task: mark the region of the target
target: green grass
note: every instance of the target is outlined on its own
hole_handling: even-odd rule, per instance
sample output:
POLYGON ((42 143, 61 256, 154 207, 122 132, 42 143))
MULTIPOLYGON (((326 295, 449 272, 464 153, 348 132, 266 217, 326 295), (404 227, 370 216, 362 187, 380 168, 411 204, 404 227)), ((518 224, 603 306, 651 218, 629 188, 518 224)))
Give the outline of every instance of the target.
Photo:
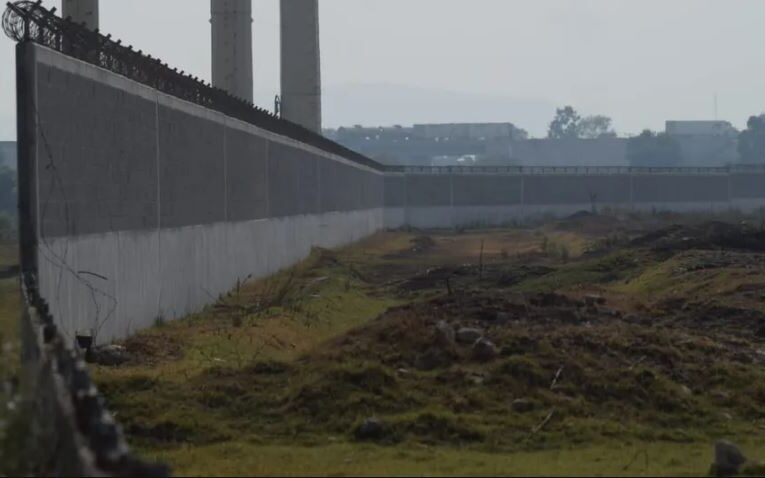
MULTIPOLYGON (((480 452, 444 447, 410 446, 385 447, 351 444, 324 444, 310 447, 302 446, 274 446, 237 441, 200 447, 181 447, 170 451, 149 452, 150 458, 177 463, 175 473, 179 475, 236 476, 503 476, 702 476, 709 472, 713 448, 707 444, 650 443, 646 444, 618 444, 533 452, 521 452, 509 454, 480 452)), ((744 446, 744 452, 765 456, 765 440, 744 446)))
MULTIPOLYGON (((135 349, 143 363, 121 368, 93 367, 94 377, 136 445, 149 444, 175 439, 201 444, 232 438, 244 432, 254 432, 262 426, 265 430, 277 417, 260 412, 260 419, 242 420, 242 415, 266 400, 278 400, 279 390, 270 395, 249 394, 282 379, 278 374, 259 373, 253 364, 278 367, 295 361, 321 343, 368 322, 399 302, 384 296, 371 296, 366 293, 367 286, 347 264, 337 262, 332 253, 317 250, 307 261, 270 279, 245 285, 205 311, 187 319, 162 325, 139 334, 126 343, 131 350, 135 349), (232 374, 240 374, 245 383, 227 379, 232 374), (247 304, 268 304, 250 311, 247 304), (168 349, 178 350, 177 355, 167 356, 168 349)), ((271 427, 282 428, 279 422, 271 427)))
POLYGON ((588 257, 574 263, 559 265, 555 271, 541 277, 528 280, 516 286, 515 290, 522 292, 552 292, 565 290, 573 287, 582 285, 605 284, 626 279, 642 271, 647 257, 633 250, 614 252, 592 258, 588 257))

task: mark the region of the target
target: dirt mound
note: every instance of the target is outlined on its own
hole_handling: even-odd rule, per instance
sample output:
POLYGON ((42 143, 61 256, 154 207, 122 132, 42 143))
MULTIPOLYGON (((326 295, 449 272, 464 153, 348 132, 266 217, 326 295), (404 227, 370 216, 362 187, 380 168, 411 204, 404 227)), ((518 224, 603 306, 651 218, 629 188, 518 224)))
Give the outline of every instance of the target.
POLYGON ((669 299, 656 304, 654 310, 662 315, 662 319, 654 319, 654 323, 661 323, 669 327, 682 328, 692 328, 700 334, 710 334, 714 336, 722 336, 723 334, 744 339, 759 338, 765 338, 765 313, 756 310, 713 304, 689 303, 682 299, 669 299))
POLYGON ((696 225, 676 225, 651 232, 632 241, 632 246, 650 247, 656 250, 666 251, 696 249, 717 249, 738 250, 754 252, 765 252, 765 230, 754 228, 745 224, 733 224, 715 221, 696 225))
POLYGON ((405 280, 399 284, 399 289, 403 291, 419 291, 438 288, 446 290, 448 287, 447 281, 452 281, 460 277, 477 276, 479 272, 478 266, 466 265, 461 266, 447 266, 430 268, 405 280))
MULTIPOLYGON (((442 298, 391 310, 380 319, 329 344, 326 348, 306 359, 306 363, 322 364, 326 367, 360 367, 364 364, 376 364, 372 378, 360 380, 358 375, 324 374, 319 388, 333 399, 323 402, 322 412, 345 418, 345 423, 372 410, 390 423, 412 419, 425 410, 439 410, 441 418, 459 420, 461 429, 480 430, 480 436, 507 446, 527 433, 553 409, 558 419, 545 424, 544 440, 554 440, 587 423, 587 434, 605 436, 617 419, 624 435, 650 433, 667 437, 679 433, 703 433, 710 425, 719 426, 730 409, 746 420, 765 415, 765 394, 763 344, 751 330, 738 339, 709 327, 699 331, 692 320, 660 320, 647 316, 624 316, 601 301, 581 301, 557 294, 542 294, 513 298, 476 293, 442 298), (472 342, 459 342, 460 333, 476 331, 497 347, 498 355, 489 361, 475 359, 472 342), (457 338, 452 344, 443 332, 445 323, 455 331, 457 338), (358 388, 359 381, 367 383, 361 403, 358 388), (512 406, 517 401, 525 406, 512 406)), ((396 440, 418 437, 408 434, 409 426, 395 426, 396 440)), ((739 327, 738 318, 728 325, 739 327)))

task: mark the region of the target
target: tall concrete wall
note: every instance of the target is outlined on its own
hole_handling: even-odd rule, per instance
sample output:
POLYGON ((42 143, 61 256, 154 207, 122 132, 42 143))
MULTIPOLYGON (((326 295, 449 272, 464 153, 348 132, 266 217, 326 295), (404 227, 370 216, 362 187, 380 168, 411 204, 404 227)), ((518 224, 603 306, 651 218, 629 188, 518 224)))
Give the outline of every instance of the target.
POLYGON ((252 0, 210 0, 211 8, 212 54, 212 84, 240 98, 252 103, 254 95, 253 72, 252 19, 252 0))
POLYGON ((383 227, 383 173, 207 109, 161 93, 120 76, 29 43, 18 48, 25 83, 33 88, 24 92, 22 137, 28 135, 22 191, 28 210, 24 220, 26 251, 32 241, 41 294, 49 302, 62 330, 71 340, 77 334, 95 334, 99 342, 125 336, 153 324, 157 318, 171 319, 195 312, 235 285, 238 279, 267 276, 304 258, 314 246, 335 247, 363 238, 383 227))
POLYGON ((729 209, 752 210, 765 207, 765 170, 749 173, 733 170, 707 170, 645 171, 614 168, 611 172, 594 169, 585 175, 585 170, 571 169, 567 172, 524 172, 510 168, 487 168, 497 170, 488 172, 467 168, 443 168, 434 170, 430 168, 415 168, 386 178, 385 205, 386 227, 398 227, 404 225, 421 228, 446 228, 476 225, 499 225, 540 215, 566 215, 582 210, 609 208, 636 210, 658 210, 684 212, 697 211, 717 211, 729 209))
POLYGON ((321 134, 322 130, 321 73, 318 0, 280 0, 281 31, 281 114, 283 118, 303 126, 310 130, 321 134))

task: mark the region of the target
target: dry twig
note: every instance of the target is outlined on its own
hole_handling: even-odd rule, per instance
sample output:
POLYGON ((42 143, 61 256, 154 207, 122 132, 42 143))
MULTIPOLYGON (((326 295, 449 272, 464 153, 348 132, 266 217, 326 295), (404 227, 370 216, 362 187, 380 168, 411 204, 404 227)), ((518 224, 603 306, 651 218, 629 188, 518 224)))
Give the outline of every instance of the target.
POLYGON ((550 386, 550 390, 554 390, 554 389, 558 382, 565 367, 561 366, 558 370, 550 386))

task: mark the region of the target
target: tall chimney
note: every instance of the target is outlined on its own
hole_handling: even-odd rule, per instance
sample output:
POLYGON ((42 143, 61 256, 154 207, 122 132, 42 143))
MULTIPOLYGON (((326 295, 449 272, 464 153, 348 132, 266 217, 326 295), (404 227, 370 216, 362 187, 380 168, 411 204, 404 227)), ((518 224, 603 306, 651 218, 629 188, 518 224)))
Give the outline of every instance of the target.
POLYGON ((76 23, 84 23, 89 29, 94 30, 99 28, 99 0, 62 0, 62 15, 64 18, 71 17, 72 21, 76 23))
POLYGON ((285 119, 301 125, 320 134, 322 130, 321 77, 318 0, 281 0, 281 116, 285 119))
POLYGON ((253 102, 253 62, 252 39, 252 7, 251 0, 211 0, 212 48, 212 80, 213 86, 220 88, 251 103, 253 102))

